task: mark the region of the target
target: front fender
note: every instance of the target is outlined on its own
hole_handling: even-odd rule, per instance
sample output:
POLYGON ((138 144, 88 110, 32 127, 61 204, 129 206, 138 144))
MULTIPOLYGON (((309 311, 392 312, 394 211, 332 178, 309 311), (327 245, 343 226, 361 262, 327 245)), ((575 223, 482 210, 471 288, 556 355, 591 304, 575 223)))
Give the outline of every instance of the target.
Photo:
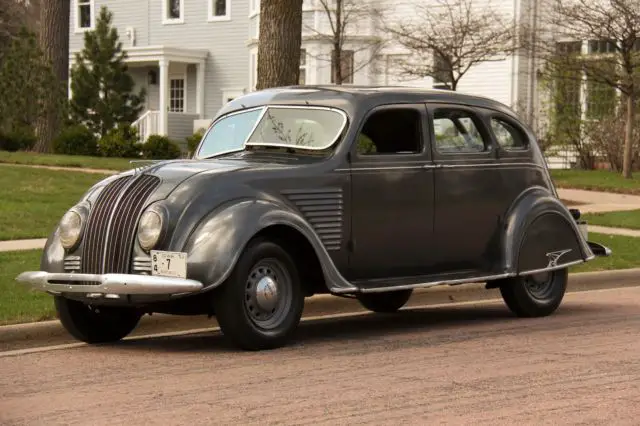
POLYGON ((349 292, 357 290, 338 271, 312 227, 296 212, 286 205, 264 200, 244 199, 228 203, 205 216, 188 239, 183 249, 187 254, 189 276, 204 283, 204 291, 216 288, 227 279, 248 242, 260 231, 270 226, 279 225, 289 226, 304 236, 312 246, 321 264, 327 285, 332 292, 349 292))
POLYGON ((508 212, 505 222, 505 228, 502 240, 503 270, 508 273, 517 274, 569 265, 592 259, 594 255, 579 229, 577 224, 567 207, 557 198, 546 189, 541 187, 534 187, 521 194, 508 212))
POLYGON ((56 224, 56 229, 51 234, 47 240, 41 257, 40 270, 55 273, 59 273, 64 272, 64 261, 65 251, 60 241, 58 227, 56 224))

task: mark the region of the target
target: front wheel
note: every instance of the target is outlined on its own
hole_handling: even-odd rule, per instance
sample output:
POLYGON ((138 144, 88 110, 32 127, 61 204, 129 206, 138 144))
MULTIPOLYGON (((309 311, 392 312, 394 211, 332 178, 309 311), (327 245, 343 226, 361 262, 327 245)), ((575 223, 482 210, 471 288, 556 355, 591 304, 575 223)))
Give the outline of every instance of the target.
POLYGON ((299 324, 304 304, 304 297, 297 268, 291 256, 279 245, 266 239, 256 239, 249 244, 238 261, 230 277, 213 295, 213 302, 217 320, 224 335, 240 348, 247 350, 271 349, 283 346, 291 336, 299 324))
POLYGON ((520 317, 539 317, 551 315, 558 308, 562 301, 567 288, 568 276, 568 269, 565 268, 560 270, 516 277, 505 280, 500 286, 500 291, 504 301, 510 310, 520 317))
POLYGON ((64 328, 76 339, 91 344, 113 342, 117 341, 125 337, 135 329, 142 315, 141 313, 129 308, 102 306, 93 306, 59 296, 55 296, 54 303, 59 318, 64 328))
POLYGON ((356 296, 362 306, 371 311, 381 313, 388 313, 395 312, 406 304, 412 294, 412 288, 407 290, 399 290, 380 293, 363 293, 356 296))

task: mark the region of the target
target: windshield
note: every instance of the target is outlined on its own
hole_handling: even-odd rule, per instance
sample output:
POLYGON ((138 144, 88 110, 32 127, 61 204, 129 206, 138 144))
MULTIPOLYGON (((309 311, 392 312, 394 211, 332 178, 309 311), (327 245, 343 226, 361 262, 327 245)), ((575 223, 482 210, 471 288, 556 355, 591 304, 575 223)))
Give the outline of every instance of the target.
POLYGON ((270 106, 229 115, 217 121, 206 134, 198 154, 201 157, 208 157, 232 151, 243 150, 245 145, 256 146, 270 146, 300 148, 314 150, 322 150, 328 148, 336 141, 343 130, 347 120, 344 113, 327 108, 309 107, 286 107, 270 106))

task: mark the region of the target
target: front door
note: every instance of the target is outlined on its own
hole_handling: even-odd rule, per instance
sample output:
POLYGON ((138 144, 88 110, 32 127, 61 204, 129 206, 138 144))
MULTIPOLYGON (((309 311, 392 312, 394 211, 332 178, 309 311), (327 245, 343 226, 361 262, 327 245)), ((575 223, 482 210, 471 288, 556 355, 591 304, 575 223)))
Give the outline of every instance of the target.
POLYGON ((438 247, 437 272, 441 273, 456 272, 490 272, 498 256, 500 232, 499 225, 502 213, 501 170, 497 161, 490 133, 478 112, 473 108, 454 105, 429 105, 433 157, 435 165, 435 201, 434 240, 438 247))
POLYGON ((351 205, 352 253, 349 261, 350 279, 367 279, 418 275, 427 273, 431 264, 433 221, 433 172, 427 139, 426 111, 424 105, 382 106, 370 112, 351 151, 351 176, 352 184, 351 205))

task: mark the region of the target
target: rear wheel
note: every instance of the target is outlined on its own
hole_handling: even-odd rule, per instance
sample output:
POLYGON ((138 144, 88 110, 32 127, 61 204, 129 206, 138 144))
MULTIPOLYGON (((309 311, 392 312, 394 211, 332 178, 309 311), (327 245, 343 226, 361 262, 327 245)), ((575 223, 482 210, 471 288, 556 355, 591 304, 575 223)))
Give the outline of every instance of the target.
POLYGON ((93 306, 59 296, 55 296, 54 303, 60 320, 63 326, 74 338, 87 343, 104 343, 117 341, 125 337, 135 329, 142 315, 141 313, 129 308, 98 306, 93 306))
POLYGON ((568 269, 565 269, 524 276, 515 277, 504 281, 500 286, 500 292, 508 308, 518 316, 523 317, 538 317, 550 315, 558 308, 562 301, 566 290, 568 279, 568 269))
POLYGON ((298 326, 304 305, 304 297, 297 268, 292 258, 282 247, 271 241, 264 239, 256 239, 249 244, 237 263, 230 277, 215 293, 213 301, 217 319, 223 334, 239 347, 248 350, 270 349, 282 346, 286 343, 298 326))
POLYGON ((409 299, 412 293, 412 288, 407 290, 400 290, 381 293, 363 293, 356 296, 362 306, 371 311, 381 313, 387 313, 394 312, 404 306, 409 299))

